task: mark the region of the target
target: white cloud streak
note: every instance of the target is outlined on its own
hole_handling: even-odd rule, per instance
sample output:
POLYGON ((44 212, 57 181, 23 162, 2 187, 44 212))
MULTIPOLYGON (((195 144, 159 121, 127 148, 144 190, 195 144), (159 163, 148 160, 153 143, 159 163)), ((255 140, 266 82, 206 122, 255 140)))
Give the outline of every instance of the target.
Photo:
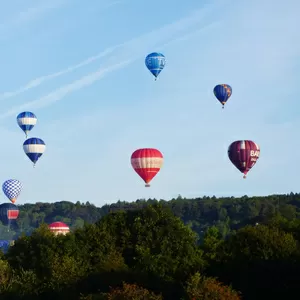
MULTIPOLYGON (((141 49, 145 49, 144 51, 150 47, 162 43, 173 35, 179 32, 186 30, 200 22, 215 6, 211 4, 211 6, 194 12, 188 16, 174 22, 170 24, 166 25, 159 29, 151 32, 139 37, 135 38, 123 43, 108 48, 94 56, 92 56, 81 62, 75 65, 69 67, 65 69, 48 75, 42 76, 32 80, 23 86, 14 91, 9 92, 5 92, 0 95, 0 100, 10 98, 21 94, 31 89, 39 86, 45 82, 52 79, 65 75, 90 64, 98 60, 107 56, 112 53, 116 50, 123 47, 132 53, 133 49, 137 49, 138 52, 141 52, 141 49)), ((114 5, 122 1, 116 1, 110 5, 114 5)))
POLYGON ((38 5, 33 6, 26 9, 17 13, 11 18, 0 25, 0 31, 3 37, 3 35, 6 31, 10 31, 15 28, 19 27, 34 21, 42 17, 44 14, 53 9, 58 8, 65 4, 67 2, 64 0, 54 0, 52 1, 42 1, 38 3, 38 5))
POLYGON ((76 70, 89 64, 101 58, 106 56, 114 51, 119 46, 115 46, 110 48, 109 48, 100 53, 95 56, 89 58, 77 64, 55 73, 43 76, 40 77, 30 81, 25 86, 21 87, 17 90, 12 92, 6 92, 1 95, 0 94, 0 99, 10 98, 16 96, 25 92, 31 89, 39 86, 46 81, 75 71, 76 70))
MULTIPOLYGON (((101 68, 96 71, 82 77, 76 80, 69 84, 65 85, 42 97, 36 100, 27 103, 20 106, 14 107, 10 110, 0 116, 0 120, 13 115, 22 110, 30 109, 34 109, 36 110, 54 103, 62 99, 69 94, 92 84, 101 79, 106 75, 112 72, 127 66, 141 57, 144 56, 144 51, 140 51, 139 55, 134 57, 130 59, 124 60, 122 62, 116 63, 105 68, 101 68)), ((181 36, 177 37, 161 46, 163 48, 172 44, 178 41, 182 41, 192 37, 201 32, 211 28, 215 26, 219 22, 215 22, 208 25, 202 28, 181 36)))
POLYGON ((17 111, 26 109, 31 108, 34 106, 36 109, 53 103, 61 99, 70 93, 83 88, 90 85, 96 81, 104 77, 108 73, 112 72, 125 66, 129 64, 132 61, 128 60, 110 66, 106 68, 101 68, 96 71, 85 76, 68 84, 61 87, 48 94, 47 95, 18 107, 18 109, 13 109, 4 114, 0 116, 0 118, 4 118, 15 114, 17 111))

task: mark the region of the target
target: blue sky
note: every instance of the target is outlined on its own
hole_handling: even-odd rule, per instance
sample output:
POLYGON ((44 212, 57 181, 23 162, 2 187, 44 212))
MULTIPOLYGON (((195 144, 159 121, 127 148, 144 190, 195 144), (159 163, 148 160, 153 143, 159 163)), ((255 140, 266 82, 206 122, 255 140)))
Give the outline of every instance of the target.
POLYGON ((3 3, 0 12, 1 71, 0 98, 0 133, 3 145, 0 149, 2 159, 0 177, 2 182, 10 178, 20 179, 24 187, 17 203, 52 202, 61 200, 91 202, 97 205, 123 200, 129 201, 151 197, 169 199, 180 194, 186 197, 209 195, 223 196, 260 195, 279 193, 299 192, 300 141, 299 136, 300 115, 299 92, 300 67, 299 16, 300 4, 298 0, 276 1, 272 0, 180 1, 175 5, 173 0, 136 1, 91 0, 87 2, 76 0, 29 1, 14 0, 3 3), (134 150, 142 147, 157 147, 164 155, 165 163, 159 174, 153 179, 151 187, 146 189, 141 179, 131 168, 130 157, 134 150), (241 173, 232 165, 227 156, 228 145, 238 139, 250 139, 261 145, 261 158, 243 181, 241 173), (48 147, 34 169, 22 148, 25 136, 16 123, 16 115, 25 109, 37 114, 38 122, 30 136, 42 138, 48 147), (167 64, 156 83, 144 64, 144 56, 153 51, 165 53, 167 64), (228 83, 233 87, 233 93, 224 110, 214 97, 212 90, 217 83, 228 83))

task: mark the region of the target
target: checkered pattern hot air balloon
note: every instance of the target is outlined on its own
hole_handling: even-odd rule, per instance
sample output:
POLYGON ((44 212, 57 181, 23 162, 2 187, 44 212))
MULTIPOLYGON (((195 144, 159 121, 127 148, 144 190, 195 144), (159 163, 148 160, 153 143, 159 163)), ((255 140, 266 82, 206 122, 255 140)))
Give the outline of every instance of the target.
POLYGON ((15 179, 9 179, 4 182, 2 186, 2 189, 7 198, 13 203, 15 203, 22 190, 22 186, 21 182, 15 179))
POLYGON ((41 157, 44 152, 46 148, 46 146, 43 140, 42 139, 33 137, 28 139, 23 143, 23 147, 24 151, 29 158, 33 163, 35 165, 39 158, 41 157))
POLYGON ((37 123, 37 119, 34 113, 26 111, 21 113, 17 116, 17 122, 19 126, 24 132, 27 138, 28 133, 29 133, 36 124, 37 123))

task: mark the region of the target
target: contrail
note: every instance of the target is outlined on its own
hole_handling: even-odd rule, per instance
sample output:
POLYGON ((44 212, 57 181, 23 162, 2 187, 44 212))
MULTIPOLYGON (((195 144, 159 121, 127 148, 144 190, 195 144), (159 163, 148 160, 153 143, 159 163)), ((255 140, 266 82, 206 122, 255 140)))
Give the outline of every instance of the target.
POLYGON ((141 36, 108 48, 96 55, 88 58, 85 60, 75 65, 69 67, 63 70, 31 80, 30 82, 14 91, 9 92, 5 92, 0 95, 0 100, 10 98, 16 96, 25 92, 31 89, 39 86, 43 83, 47 81, 72 72, 80 68, 90 64, 95 61, 107 56, 112 53, 116 50, 122 47, 128 47, 129 50, 136 49, 140 48, 141 46, 147 49, 149 47, 153 46, 153 44, 162 43, 166 38, 170 38, 174 33, 182 31, 200 22, 203 17, 214 7, 210 5, 210 7, 196 11, 191 14, 190 15, 158 29, 141 36))
MULTIPOLYGON (((38 109, 49 105, 58 101, 62 99, 69 94, 90 85, 106 76, 107 74, 127 66, 133 62, 144 56, 144 51, 140 51, 139 55, 135 55, 134 58, 129 59, 116 63, 105 68, 101 68, 96 71, 82 77, 81 78, 61 87, 46 95, 40 98, 35 100, 13 108, 0 116, 0 120, 1 119, 17 114, 19 111, 29 109, 38 109)), ((162 45, 161 44, 161 48, 167 47, 173 43, 180 41, 185 40, 192 37, 201 32, 216 26, 220 22, 215 22, 196 30, 191 33, 178 37, 162 45)))

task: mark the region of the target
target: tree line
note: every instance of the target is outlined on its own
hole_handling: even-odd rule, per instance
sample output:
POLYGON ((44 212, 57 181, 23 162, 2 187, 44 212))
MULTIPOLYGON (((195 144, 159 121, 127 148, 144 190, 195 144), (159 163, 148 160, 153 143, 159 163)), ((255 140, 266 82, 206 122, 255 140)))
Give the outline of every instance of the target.
POLYGON ((147 205, 160 204, 171 209, 174 215, 180 218, 185 224, 193 229, 199 236, 201 241, 202 236, 208 228, 214 225, 218 228, 224 238, 231 233, 247 224, 263 223, 277 213, 290 220, 298 218, 300 206, 300 194, 291 193, 284 195, 273 195, 265 197, 250 197, 244 196, 239 198, 231 197, 216 198, 216 197, 207 197, 191 199, 184 198, 179 195, 176 199, 171 199, 170 201, 153 199, 140 199, 130 203, 122 201, 112 204, 98 207, 88 202, 84 203, 63 201, 54 203, 45 203, 41 202, 34 204, 29 204, 19 205, 20 213, 16 222, 11 225, 9 233, 6 226, 0 224, 0 235, 1 239, 14 240, 22 233, 30 234, 36 228, 45 223, 49 224, 55 221, 61 221, 67 224, 72 230, 83 227, 85 223, 94 223, 111 212, 115 212, 119 210, 129 210, 146 207, 147 205))
POLYGON ((27 299, 57 299, 100 300, 111 299, 156 300, 233 299, 267 299, 280 298, 293 299, 300 291, 300 249, 299 245, 300 235, 300 220, 296 218, 290 220, 277 212, 268 219, 264 219, 264 224, 256 222, 231 231, 225 238, 217 225, 209 226, 199 242, 199 237, 189 224, 185 224, 169 207, 160 203, 153 203, 141 208, 115 211, 107 214, 94 223, 86 223, 80 228, 74 229, 70 234, 56 236, 51 232, 46 224, 42 224, 29 235, 22 234, 0 259, 0 296, 2 300, 27 299))

